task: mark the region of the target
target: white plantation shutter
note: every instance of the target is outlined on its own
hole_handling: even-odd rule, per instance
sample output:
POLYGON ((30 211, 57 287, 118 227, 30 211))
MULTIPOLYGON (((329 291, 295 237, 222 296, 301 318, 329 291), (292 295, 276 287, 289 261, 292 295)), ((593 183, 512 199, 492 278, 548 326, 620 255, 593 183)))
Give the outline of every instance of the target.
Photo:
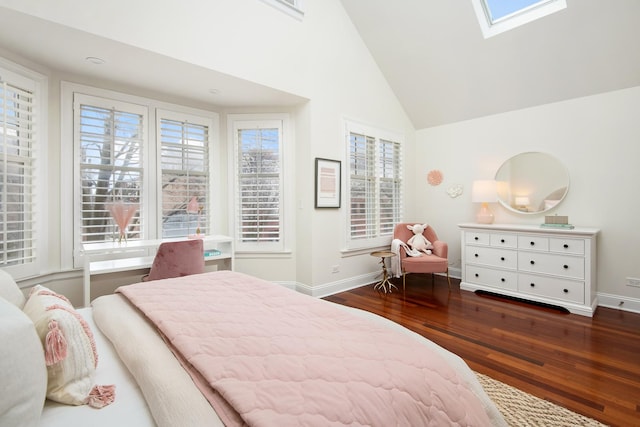
POLYGON ((236 197, 237 220, 236 233, 236 249, 240 251, 245 250, 275 250, 283 248, 282 229, 282 146, 281 142, 282 132, 282 122, 274 120, 265 122, 244 121, 235 123, 234 128, 236 147, 237 190, 236 197))
POLYGON ((347 121, 349 169, 347 186, 349 202, 347 244, 348 249, 354 249, 378 246, 388 244, 393 233, 393 227, 402 219, 402 163, 400 137, 380 138, 383 132, 347 121))
POLYGON ((395 224, 399 222, 401 218, 401 202, 402 198, 401 171, 401 148, 399 143, 382 139, 379 141, 379 175, 378 185, 379 191, 378 197, 379 203, 379 236, 385 236, 392 235, 395 224))
POLYGON ((349 137, 350 143, 350 179, 349 198, 350 216, 349 235, 352 240, 374 238, 376 233, 375 220, 376 202, 375 191, 375 138, 352 132, 349 137))
POLYGON ((197 118, 188 119, 172 118, 177 116, 168 112, 159 112, 159 130, 161 146, 162 194, 162 231, 163 237, 180 237, 195 233, 199 230, 201 234, 206 234, 208 230, 208 214, 205 210, 209 202, 209 170, 210 122, 201 120, 196 124, 197 118), (196 214, 187 212, 187 206, 192 197, 196 197, 199 210, 196 214))
POLYGON ((141 207, 144 175, 142 162, 144 134, 144 115, 138 106, 75 94, 76 133, 78 137, 80 158, 80 239, 82 243, 112 241, 117 233, 117 228, 108 210, 108 204, 117 201, 136 205, 138 209, 127 230, 126 240, 142 239, 143 214, 141 207))
POLYGON ((0 69, 0 266, 11 266, 35 262, 37 237, 36 232, 36 189, 34 185, 36 171, 34 166, 35 162, 35 105, 34 82, 4 70, 0 69))

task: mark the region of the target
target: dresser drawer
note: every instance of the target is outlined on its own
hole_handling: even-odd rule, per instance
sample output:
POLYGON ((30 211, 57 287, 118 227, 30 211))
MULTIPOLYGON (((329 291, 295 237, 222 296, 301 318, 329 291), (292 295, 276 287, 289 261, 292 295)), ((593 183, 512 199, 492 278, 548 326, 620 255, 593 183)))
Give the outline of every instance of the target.
POLYGON ((549 250, 553 252, 581 255, 585 255, 585 241, 580 239, 560 238, 549 238, 549 250))
POLYGON ((518 248, 524 250, 547 251, 549 250, 549 238, 545 237, 538 236, 520 235, 518 238, 518 248))
POLYGON ((520 251, 518 255, 518 268, 520 271, 529 272, 551 274, 568 278, 581 279, 585 279, 585 260, 583 257, 559 255, 557 254, 520 251))
POLYGON ((585 290, 584 282, 527 274, 520 273, 518 276, 518 291, 524 294, 528 294, 581 304, 584 303, 585 290))
POLYGON ((465 240, 466 244, 486 245, 486 246, 490 245, 491 239, 491 234, 486 232, 481 232, 471 231, 466 233, 465 234, 465 240))
POLYGON ((465 248, 465 262, 471 264, 479 264, 489 266, 516 270, 518 263, 518 258, 517 251, 490 247, 475 247, 469 246, 465 248))
POLYGON ((480 284, 500 289, 505 289, 517 291, 518 281, 518 274, 514 271, 497 270, 478 266, 467 265, 465 270, 466 274, 465 280, 471 283, 480 284))
POLYGON ((492 247, 502 247, 516 249, 518 244, 517 239, 517 235, 513 234, 491 234, 490 239, 490 243, 492 247))

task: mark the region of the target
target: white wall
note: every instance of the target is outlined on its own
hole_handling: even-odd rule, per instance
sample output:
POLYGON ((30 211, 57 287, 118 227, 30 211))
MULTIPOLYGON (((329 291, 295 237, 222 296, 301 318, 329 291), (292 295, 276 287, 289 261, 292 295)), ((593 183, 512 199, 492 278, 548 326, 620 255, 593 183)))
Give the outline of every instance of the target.
MULTIPOLYGON (((640 289, 626 286, 625 277, 640 277, 640 227, 637 223, 640 206, 637 186, 640 182, 640 119, 640 86, 629 89, 561 102, 417 131, 416 157, 422 159, 417 168, 415 178, 419 184, 416 197, 417 208, 423 219, 435 227, 440 237, 449 242, 452 267, 460 269, 460 243, 458 223, 473 222, 477 206, 471 203, 470 187, 474 179, 492 179, 503 161, 520 152, 537 151, 549 153, 566 165, 570 178, 570 185, 566 200, 547 214, 569 215, 569 222, 577 226, 597 227, 601 230, 598 240, 597 284, 601 302, 617 306, 620 301, 626 301, 624 306, 640 310, 640 289), (441 169, 445 178, 442 185, 434 187, 427 184, 426 175, 430 169, 441 169), (464 194, 452 200, 444 191, 455 182, 464 185, 464 194)), ((544 223, 544 215, 517 215, 496 204, 492 208, 498 223, 544 223)))
MULTIPOLYGON (((345 208, 317 210, 313 208, 313 169, 316 156, 341 160, 345 172, 344 117, 405 133, 406 220, 429 221, 449 243, 454 272, 460 263, 459 233, 456 224, 473 220, 476 207, 471 204, 469 190, 474 179, 492 178, 503 160, 523 151, 540 151, 552 154, 567 165, 572 182, 567 198, 554 212, 568 216, 573 224, 600 227, 598 270, 599 292, 631 299, 640 297, 640 289, 624 286, 625 276, 640 277, 640 267, 634 258, 640 244, 639 228, 633 224, 640 207, 632 184, 639 182, 640 174, 635 162, 640 156, 640 127, 636 112, 640 110, 640 88, 635 88, 453 124, 415 131, 346 14, 338 0, 307 1, 305 17, 300 22, 257 0, 186 1, 178 8, 151 0, 101 2, 96 0, 44 2, 36 0, 0 0, 3 6, 185 61, 308 98, 309 102, 291 112, 295 119, 295 167, 287 172, 296 185, 293 214, 285 221, 294 221, 295 234, 290 253, 278 257, 237 259, 237 269, 289 284, 316 295, 362 283, 378 271, 377 260, 367 254, 343 254, 345 208), (444 171, 444 183, 436 188, 426 184, 426 174, 433 168, 444 171), (462 184, 466 192, 453 200, 444 191, 453 184, 462 184), (340 273, 331 273, 334 264, 339 266, 340 273)), ((59 144, 58 88, 50 91, 50 182, 59 181, 59 144)), ((57 215, 53 214, 49 225, 50 269, 54 272, 61 267, 55 251, 64 235, 57 215)), ((542 216, 519 216, 494 205, 497 222, 542 223, 542 216)), ((55 190, 50 197, 50 211, 59 213, 60 199, 55 190)), ((71 80, 90 85, 91 79, 81 76, 71 80)), ((66 283, 73 278, 73 271, 64 275, 66 283)))
MULTIPOLYGON (((295 119, 295 167, 285 172, 295 187, 294 213, 284 221, 294 221, 295 234, 290 253, 277 256, 261 257, 243 256, 236 259, 236 269, 278 282, 289 283, 310 294, 321 295, 334 289, 363 284, 378 273, 378 260, 365 253, 348 256, 343 254, 346 213, 343 188, 343 205, 341 209, 314 209, 313 192, 314 158, 320 157, 342 160, 344 174, 346 170, 343 121, 346 117, 405 134, 406 141, 407 177, 411 176, 414 130, 410 122, 338 0, 306 1, 304 19, 299 21, 257 0, 183 1, 178 8, 172 3, 143 0, 84 1, 62 0, 53 3, 36 0, 0 0, 2 6, 104 37, 311 99, 291 112, 295 119), (340 273, 332 273, 333 265, 339 265, 340 273)), ((49 224, 52 253, 50 267, 53 272, 60 265, 54 254, 56 245, 64 236, 59 220, 49 224)), ((60 147, 59 132, 50 133, 52 149, 60 147)), ((52 162, 49 173, 59 181, 60 165, 52 162)), ((59 117, 58 99, 51 99, 50 105, 55 110, 50 117, 59 117)), ((60 198, 50 200, 50 210, 59 211, 60 198)), ((89 84, 92 80, 80 75, 80 83, 89 84)), ((106 89, 119 90, 111 82, 106 89)), ((413 184, 408 178, 408 194, 413 184)), ((66 154, 51 156, 57 159, 66 154)))

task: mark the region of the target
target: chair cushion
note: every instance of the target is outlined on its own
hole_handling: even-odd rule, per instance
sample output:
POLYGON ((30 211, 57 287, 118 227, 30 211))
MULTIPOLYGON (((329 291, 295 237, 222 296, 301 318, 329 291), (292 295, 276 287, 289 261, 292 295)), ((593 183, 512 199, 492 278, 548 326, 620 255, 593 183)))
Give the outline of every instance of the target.
POLYGON ((402 260, 402 270, 408 273, 435 273, 446 272, 448 268, 448 261, 446 258, 442 258, 435 255, 425 255, 418 257, 407 257, 402 260))

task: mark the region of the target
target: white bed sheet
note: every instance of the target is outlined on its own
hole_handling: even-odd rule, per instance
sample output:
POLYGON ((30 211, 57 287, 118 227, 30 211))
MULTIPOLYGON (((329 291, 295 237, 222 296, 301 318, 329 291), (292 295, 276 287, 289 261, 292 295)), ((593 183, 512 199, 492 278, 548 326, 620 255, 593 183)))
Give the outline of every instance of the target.
POLYGON ((125 426, 150 427, 156 425, 140 389, 136 382, 118 356, 113 346, 96 325, 93 319, 91 308, 84 308, 77 310, 88 323, 94 335, 99 359, 94 384, 103 385, 115 384, 115 402, 101 409, 96 409, 86 405, 80 406, 73 406, 61 404, 47 400, 40 421, 40 427, 103 427, 125 426))

